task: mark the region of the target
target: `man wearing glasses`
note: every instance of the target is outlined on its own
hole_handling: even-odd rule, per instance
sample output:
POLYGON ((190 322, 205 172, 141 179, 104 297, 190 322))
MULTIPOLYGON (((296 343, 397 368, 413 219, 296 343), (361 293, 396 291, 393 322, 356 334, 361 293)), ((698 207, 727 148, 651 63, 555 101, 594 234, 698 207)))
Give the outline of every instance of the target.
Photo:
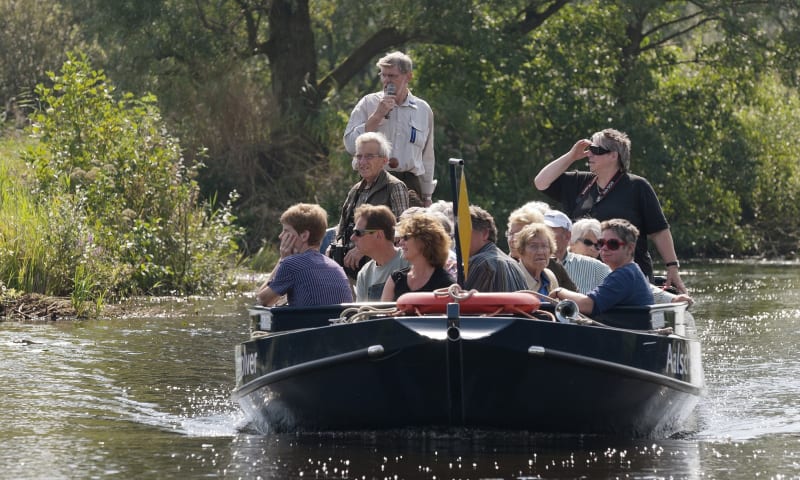
POLYGON ((336 240, 330 249, 329 254, 336 261, 341 263, 349 277, 355 279, 359 269, 368 260, 351 240, 355 223, 355 209, 362 204, 386 205, 396 217, 409 207, 409 197, 406 185, 385 170, 392 147, 384 135, 378 132, 367 132, 357 138, 354 159, 359 173, 362 179, 351 188, 342 207, 336 240))
POLYGON ((409 263, 403 258, 401 250, 394 245, 396 220, 390 209, 384 205, 377 205, 363 204, 355 210, 355 226, 351 238, 357 249, 366 256, 371 258, 358 273, 356 284, 356 301, 360 302, 373 301, 379 301, 386 282, 392 272, 409 267, 409 263))
MULTIPOLYGON (((344 144, 347 151, 352 154, 356 154, 356 139, 365 132, 381 132, 393 144, 393 152, 387 163, 387 169, 407 185, 408 189, 414 191, 426 207, 431 205, 433 192, 435 187, 434 174, 434 133, 433 113, 428 103, 412 94, 408 88, 413 76, 411 57, 401 52, 393 52, 380 59, 377 63, 380 73, 380 79, 383 87, 382 91, 369 94, 361 98, 352 112, 343 137, 344 144)), ((355 161, 352 168, 357 169, 355 161)))

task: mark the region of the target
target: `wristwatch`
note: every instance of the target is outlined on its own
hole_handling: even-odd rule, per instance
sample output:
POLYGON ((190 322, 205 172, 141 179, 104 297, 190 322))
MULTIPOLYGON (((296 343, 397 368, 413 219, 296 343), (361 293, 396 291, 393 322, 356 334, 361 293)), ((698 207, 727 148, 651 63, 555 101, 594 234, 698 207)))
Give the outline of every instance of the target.
POLYGON ((678 268, 680 268, 680 265, 678 261, 676 260, 677 261, 673 261, 665 263, 665 267, 668 268, 672 266, 674 266, 678 268))

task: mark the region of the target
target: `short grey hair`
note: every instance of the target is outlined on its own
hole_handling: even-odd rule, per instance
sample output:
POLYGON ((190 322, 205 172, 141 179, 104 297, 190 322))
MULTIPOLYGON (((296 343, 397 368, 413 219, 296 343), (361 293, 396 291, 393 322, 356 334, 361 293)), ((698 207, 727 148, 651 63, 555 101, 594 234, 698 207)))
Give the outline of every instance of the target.
POLYGON ((411 58, 403 52, 397 51, 390 53, 379 59, 376 65, 380 68, 383 67, 397 67, 402 74, 407 74, 413 70, 413 64, 411 58))
POLYGON ((365 132, 357 137, 356 142, 356 150, 365 143, 374 142, 379 145, 379 152, 382 157, 390 158, 392 149, 392 145, 382 133, 378 132, 365 132))
POLYGON ((615 129, 608 128, 594 134, 592 138, 593 143, 612 151, 618 153, 618 160, 622 171, 626 172, 630 170, 630 155, 631 143, 627 134, 615 129))
POLYGON ((592 218, 586 218, 575 221, 573 224, 571 232, 573 243, 577 242, 579 239, 584 238, 589 233, 593 234, 598 240, 601 236, 601 226, 599 220, 592 218))

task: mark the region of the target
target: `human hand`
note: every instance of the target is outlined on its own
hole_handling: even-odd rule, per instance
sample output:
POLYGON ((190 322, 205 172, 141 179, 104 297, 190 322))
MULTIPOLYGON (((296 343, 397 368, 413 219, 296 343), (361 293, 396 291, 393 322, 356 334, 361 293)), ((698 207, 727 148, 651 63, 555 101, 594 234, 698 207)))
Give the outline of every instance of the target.
POLYGON ((283 231, 279 236, 280 241, 279 252, 282 259, 297 252, 296 247, 296 242, 298 238, 299 238, 297 234, 293 232, 283 231))
POLYGON ((396 93, 396 89, 395 85, 390 83, 385 90, 384 94, 378 107, 378 112, 385 118, 395 107, 397 103, 396 93))
POLYGON ((357 270, 360 262, 364 255, 357 247, 353 247, 345 256, 344 261, 345 266, 353 270, 357 270))
POLYGON ((675 268, 668 268, 667 271, 666 280, 664 286, 665 290, 671 286, 677 290, 679 294, 687 294, 688 296, 688 291, 681 279, 678 268, 674 267, 675 268))
POLYGON ((570 158, 574 161, 580 160, 588 156, 588 146, 592 145, 592 141, 588 139, 579 139, 574 145, 569 152, 570 158))
POLYGON ((693 305, 694 301, 692 297, 691 297, 687 294, 681 294, 674 296, 670 301, 673 303, 688 302, 689 306, 693 305))

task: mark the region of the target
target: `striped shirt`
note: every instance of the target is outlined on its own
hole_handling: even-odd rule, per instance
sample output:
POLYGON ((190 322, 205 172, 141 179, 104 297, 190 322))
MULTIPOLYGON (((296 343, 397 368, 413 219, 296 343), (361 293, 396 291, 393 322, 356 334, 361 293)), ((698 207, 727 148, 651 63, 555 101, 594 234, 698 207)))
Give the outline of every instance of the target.
POLYGON ((285 257, 278 266, 268 284, 271 289, 279 295, 287 295, 288 305, 293 306, 307 306, 339 304, 353 301, 352 292, 349 281, 342 267, 318 251, 313 249, 301 253, 285 257))
POLYGON ((563 261, 563 265, 569 276, 577 286, 580 293, 586 294, 602 283, 611 271, 610 267, 604 263, 594 258, 583 255, 573 253, 568 251, 563 261))

